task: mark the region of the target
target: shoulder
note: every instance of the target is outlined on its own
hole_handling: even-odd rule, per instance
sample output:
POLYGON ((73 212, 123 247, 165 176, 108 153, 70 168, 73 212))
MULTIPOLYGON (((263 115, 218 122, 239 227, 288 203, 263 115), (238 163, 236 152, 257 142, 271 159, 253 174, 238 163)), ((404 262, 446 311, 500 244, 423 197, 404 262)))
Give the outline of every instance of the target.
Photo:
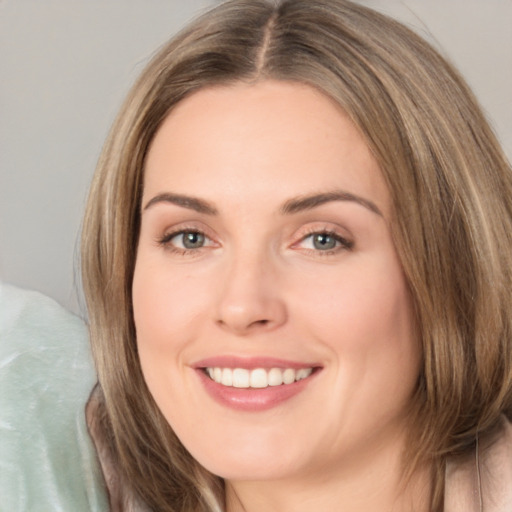
POLYGON ((0 510, 66 510, 94 512, 105 511, 107 503, 100 471, 86 428, 84 405, 96 378, 89 346, 86 326, 83 321, 52 299, 38 292, 0 282, 0 510))
POLYGON ((499 427, 491 438, 482 440, 474 451, 466 456, 448 461, 446 475, 445 498, 445 512, 479 512, 483 509, 487 512, 508 512, 512 510, 512 423, 503 416, 499 427))

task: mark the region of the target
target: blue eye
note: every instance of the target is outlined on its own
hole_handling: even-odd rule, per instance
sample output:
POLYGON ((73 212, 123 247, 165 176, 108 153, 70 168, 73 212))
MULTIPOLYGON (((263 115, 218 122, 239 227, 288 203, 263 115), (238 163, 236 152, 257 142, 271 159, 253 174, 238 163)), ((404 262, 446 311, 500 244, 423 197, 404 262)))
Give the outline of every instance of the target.
POLYGON ((182 230, 182 231, 171 233, 164 236, 160 241, 160 244, 179 251, 187 251, 200 249, 211 244, 210 240, 203 232, 188 230, 182 230))
POLYGON ((329 252, 352 248, 353 243, 347 240, 335 233, 329 232, 315 232, 303 238, 301 242, 302 247, 311 250, 323 252, 329 252))
POLYGON ((312 235, 312 242, 315 249, 320 250, 332 250, 338 246, 339 242, 335 237, 327 233, 319 233, 312 235))
POLYGON ((181 241, 183 248, 188 249, 196 249, 204 246, 205 242, 205 238, 204 234, 197 232, 183 232, 174 237, 181 241))

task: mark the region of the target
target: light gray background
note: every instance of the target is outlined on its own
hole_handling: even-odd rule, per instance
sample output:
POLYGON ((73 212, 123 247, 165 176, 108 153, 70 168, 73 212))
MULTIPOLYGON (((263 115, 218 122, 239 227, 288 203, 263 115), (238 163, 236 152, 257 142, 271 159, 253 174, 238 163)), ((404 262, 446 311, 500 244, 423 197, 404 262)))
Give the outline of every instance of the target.
MULTIPOLYGON (((39 290, 76 312, 80 309, 75 282, 77 242, 87 189, 104 139, 125 93, 154 50, 194 16, 216 2, 210 0, 0 0, 0 279, 27 288, 39 290)), ((432 42, 456 64, 473 88, 505 148, 508 157, 512 160, 512 0, 361 0, 366 4, 399 18, 432 42)))

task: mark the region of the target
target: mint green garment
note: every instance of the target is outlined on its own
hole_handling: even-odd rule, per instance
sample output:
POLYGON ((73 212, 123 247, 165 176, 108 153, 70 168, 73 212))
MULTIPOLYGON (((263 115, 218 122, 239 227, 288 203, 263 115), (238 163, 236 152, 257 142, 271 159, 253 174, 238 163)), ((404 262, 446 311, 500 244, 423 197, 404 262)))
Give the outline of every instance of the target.
POLYGON ((0 512, 102 512, 108 510, 108 503, 96 455, 85 425, 84 408, 95 378, 85 327, 82 321, 52 300, 36 292, 26 291, 0 282, 0 512))

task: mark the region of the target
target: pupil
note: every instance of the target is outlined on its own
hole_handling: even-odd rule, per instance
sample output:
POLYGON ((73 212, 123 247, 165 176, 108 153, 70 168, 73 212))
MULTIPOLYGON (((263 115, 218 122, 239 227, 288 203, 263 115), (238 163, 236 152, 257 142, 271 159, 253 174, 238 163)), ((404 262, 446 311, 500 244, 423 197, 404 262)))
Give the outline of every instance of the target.
POLYGON ((204 237, 201 233, 193 232, 189 232, 184 234, 183 239, 183 244, 185 248, 190 249, 202 247, 204 243, 204 237))
POLYGON ((334 249, 336 246, 336 241, 331 235, 325 234, 319 234, 315 235, 313 242, 315 249, 325 250, 334 249))

